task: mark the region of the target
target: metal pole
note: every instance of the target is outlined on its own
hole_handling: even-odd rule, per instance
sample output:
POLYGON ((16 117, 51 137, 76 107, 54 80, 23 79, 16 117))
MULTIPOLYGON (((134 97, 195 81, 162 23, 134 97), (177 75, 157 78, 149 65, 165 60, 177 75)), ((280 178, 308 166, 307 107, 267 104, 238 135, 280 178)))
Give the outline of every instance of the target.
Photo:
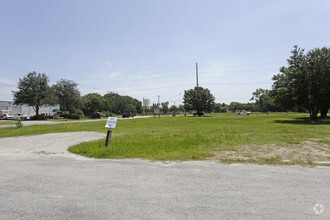
POLYGON ((105 147, 108 147, 109 146, 111 142, 111 138, 112 132, 110 128, 109 129, 107 132, 106 140, 105 145, 105 147))
POLYGON ((143 115, 145 115, 145 101, 143 96, 143 115))
POLYGON ((199 86, 198 83, 198 63, 196 61, 196 78, 197 88, 199 86))

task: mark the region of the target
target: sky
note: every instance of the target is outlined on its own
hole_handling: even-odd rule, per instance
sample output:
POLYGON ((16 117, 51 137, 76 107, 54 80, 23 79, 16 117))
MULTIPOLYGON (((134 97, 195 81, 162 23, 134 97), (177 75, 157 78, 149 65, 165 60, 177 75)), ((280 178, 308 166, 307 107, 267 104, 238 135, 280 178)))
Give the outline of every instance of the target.
POLYGON ((209 89, 214 96, 217 103, 239 102, 244 103, 251 102, 252 93, 258 88, 271 89, 273 83, 272 76, 278 73, 281 66, 285 66, 294 45, 309 50, 319 47, 330 47, 330 1, 326 0, 235 0, 231 1, 215 0, 58 0, 54 1, 40 0, 0 0, 0 100, 9 102, 13 99, 12 92, 17 90, 18 81, 32 71, 47 74, 51 85, 62 79, 72 80, 76 82, 82 95, 93 93, 105 94, 111 92, 131 96, 139 100, 147 98, 154 103, 167 101, 172 105, 182 104, 184 91, 196 87, 196 63, 198 63, 198 85, 209 89))

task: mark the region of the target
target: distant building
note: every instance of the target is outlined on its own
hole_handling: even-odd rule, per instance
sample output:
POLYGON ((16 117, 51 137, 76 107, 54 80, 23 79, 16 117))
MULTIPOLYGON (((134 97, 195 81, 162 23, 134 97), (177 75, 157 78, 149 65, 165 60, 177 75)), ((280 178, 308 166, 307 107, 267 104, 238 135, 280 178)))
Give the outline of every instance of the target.
MULTIPOLYGON (((29 118, 32 116, 36 115, 36 113, 33 108, 27 105, 14 105, 14 102, 12 101, 0 101, 0 110, 9 110, 11 115, 23 114, 27 115, 27 118, 29 118)), ((53 106, 43 105, 44 106, 40 106, 39 113, 39 114, 52 115, 54 114, 54 109, 60 109, 60 106, 58 105, 53 106)))
POLYGON ((150 106, 150 99, 144 99, 143 102, 144 100, 143 105, 143 106, 149 108, 150 106))

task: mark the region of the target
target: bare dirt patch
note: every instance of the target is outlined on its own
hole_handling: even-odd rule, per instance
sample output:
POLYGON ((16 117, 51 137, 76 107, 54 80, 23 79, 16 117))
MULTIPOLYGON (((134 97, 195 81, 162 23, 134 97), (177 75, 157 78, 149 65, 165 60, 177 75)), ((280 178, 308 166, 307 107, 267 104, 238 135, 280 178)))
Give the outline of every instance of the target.
POLYGON ((67 156, 74 155, 67 151, 68 146, 79 144, 79 143, 89 141, 101 139, 105 137, 105 134, 97 132, 68 132, 66 133, 53 133, 47 134, 26 136, 10 137, 0 139, 0 153, 28 153, 50 155, 62 155, 67 156))
POLYGON ((231 149, 232 150, 213 151, 214 156, 209 158, 209 160, 238 161, 242 162, 255 161, 274 159, 274 158, 280 162, 299 162, 308 164, 309 163, 317 163, 330 164, 330 145, 321 143, 316 138, 311 140, 305 141, 299 144, 288 144, 279 146, 274 144, 262 145, 248 145, 236 146, 231 149))

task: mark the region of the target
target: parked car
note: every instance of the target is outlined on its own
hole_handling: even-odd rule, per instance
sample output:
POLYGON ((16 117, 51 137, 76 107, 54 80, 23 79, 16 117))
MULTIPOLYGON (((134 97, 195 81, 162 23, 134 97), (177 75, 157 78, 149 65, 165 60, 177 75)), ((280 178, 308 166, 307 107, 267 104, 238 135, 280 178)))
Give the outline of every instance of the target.
POLYGON ((236 111, 236 114, 239 115, 245 115, 243 114, 249 115, 252 113, 245 110, 242 111, 236 111))
POLYGON ((3 113, 5 114, 2 114, 2 119, 8 120, 13 119, 13 116, 7 113, 3 113))

